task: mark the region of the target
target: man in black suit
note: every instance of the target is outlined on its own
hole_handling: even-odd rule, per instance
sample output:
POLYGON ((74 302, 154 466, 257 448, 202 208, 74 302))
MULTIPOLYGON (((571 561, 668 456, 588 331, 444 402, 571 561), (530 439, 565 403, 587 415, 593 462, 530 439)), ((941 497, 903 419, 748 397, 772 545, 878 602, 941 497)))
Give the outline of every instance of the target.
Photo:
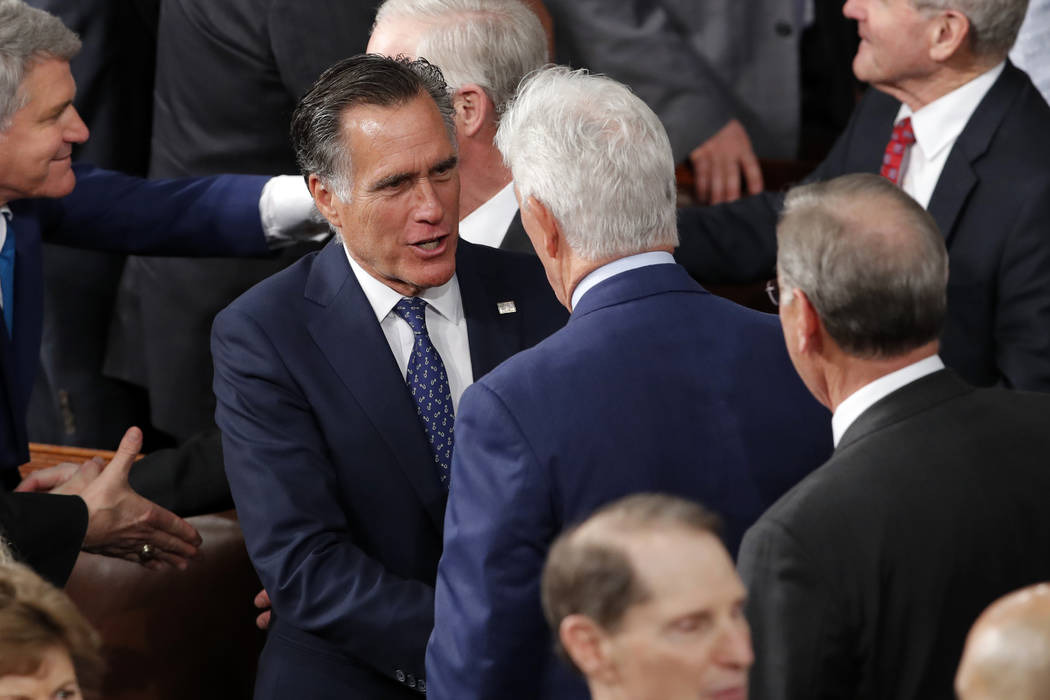
POLYGON ((425 690, 424 652, 433 622, 434 586, 441 544, 454 409, 464 388, 508 357, 547 336, 566 321, 535 258, 457 241, 459 184, 450 95, 437 70, 424 62, 406 64, 374 54, 343 60, 324 73, 302 101, 293 119, 293 139, 317 206, 339 234, 332 243, 251 289, 216 317, 212 345, 216 368, 217 421, 222 431, 227 471, 251 559, 272 599, 274 619, 256 678, 256 698, 410 698, 425 690))
POLYGON ((390 56, 423 57, 440 68, 452 89, 461 174, 460 215, 460 237, 470 242, 533 255, 535 253, 522 225, 510 172, 494 143, 499 120, 523 77, 546 64, 548 47, 545 32, 536 14, 518 0, 387 0, 379 7, 367 51, 390 56))
POLYGON ((942 237, 930 215, 886 179, 871 174, 854 174, 789 192, 778 234, 780 315, 789 355, 811 392, 831 410, 836 449, 830 460, 775 503, 745 535, 738 563, 750 596, 748 607, 757 658, 750 683, 757 700, 800 698, 952 698, 952 680, 969 626, 992 600, 1018 587, 1050 578, 1050 469, 1050 396, 995 388, 975 389, 945 367, 938 356, 938 338, 945 313, 948 260, 942 237))
MULTIPOLYGON (((848 0, 844 14, 858 21, 862 40, 853 64, 855 76, 872 85, 833 150, 809 179, 822 180, 850 172, 886 172, 931 213, 945 237, 952 265, 948 293, 948 313, 941 338, 944 361, 964 378, 977 385, 1001 385, 1050 392, 1050 190, 1050 109, 1026 76, 1005 60, 1024 15, 1026 0, 848 0), (895 125, 915 136, 914 146, 903 143, 899 168, 882 167, 895 125)), ((767 194, 718 207, 681 212, 679 261, 700 281, 742 282, 771 277, 776 250, 775 224, 783 196, 767 194)))

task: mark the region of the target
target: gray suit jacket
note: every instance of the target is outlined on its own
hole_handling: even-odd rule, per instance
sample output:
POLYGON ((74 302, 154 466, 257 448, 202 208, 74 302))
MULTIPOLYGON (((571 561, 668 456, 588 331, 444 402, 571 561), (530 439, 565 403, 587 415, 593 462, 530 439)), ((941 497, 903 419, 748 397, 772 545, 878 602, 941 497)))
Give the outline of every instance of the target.
POLYGON ((675 158, 681 160, 734 116, 744 124, 760 157, 791 158, 796 156, 799 124, 799 38, 802 30, 797 1, 777 0, 545 0, 557 27, 557 61, 603 73, 629 85, 658 114, 669 134, 675 158))

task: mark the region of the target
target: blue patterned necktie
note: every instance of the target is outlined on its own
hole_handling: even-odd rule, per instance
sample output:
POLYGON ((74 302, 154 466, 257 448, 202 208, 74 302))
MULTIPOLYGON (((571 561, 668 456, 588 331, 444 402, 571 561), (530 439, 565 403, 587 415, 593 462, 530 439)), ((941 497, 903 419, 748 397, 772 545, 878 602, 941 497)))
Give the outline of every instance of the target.
MULTIPOLYGON (((2 294, 3 319, 6 326, 9 338, 13 337, 14 287, 14 268, 15 248, 14 233, 8 222, 7 225, 6 237, 3 245, 0 249, 0 292, 2 294)), ((5 216, 0 213, 0 217, 5 216)))
POLYGON ((406 382, 416 403, 417 411, 429 441, 440 481, 444 487, 448 488, 453 440, 454 414, 449 382, 444 364, 438 352, 432 343, 426 327, 426 303, 422 298, 401 298, 394 308, 395 313, 409 324, 415 336, 413 350, 407 366, 406 382))

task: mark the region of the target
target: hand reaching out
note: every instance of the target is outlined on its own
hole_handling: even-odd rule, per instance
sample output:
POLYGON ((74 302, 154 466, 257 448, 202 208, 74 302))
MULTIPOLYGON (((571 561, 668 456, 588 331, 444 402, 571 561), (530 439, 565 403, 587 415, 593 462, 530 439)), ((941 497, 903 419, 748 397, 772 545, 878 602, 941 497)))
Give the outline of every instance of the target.
POLYGON ((727 124, 690 154, 694 170, 696 194, 701 204, 714 204, 733 201, 741 197, 741 172, 747 183, 748 194, 756 194, 764 189, 764 185, 760 168, 747 133, 739 121, 731 119, 727 124))

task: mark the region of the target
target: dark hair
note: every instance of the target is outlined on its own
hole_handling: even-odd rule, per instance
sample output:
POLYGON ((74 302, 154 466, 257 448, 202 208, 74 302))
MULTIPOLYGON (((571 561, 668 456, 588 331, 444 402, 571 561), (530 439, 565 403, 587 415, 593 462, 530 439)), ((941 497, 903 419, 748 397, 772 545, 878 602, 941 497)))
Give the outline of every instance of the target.
POLYGON ((98 635, 77 609, 65 593, 45 581, 26 566, 14 563, 0 564, 0 675, 31 675, 40 667, 43 653, 52 648, 61 648, 70 655, 80 687, 88 694, 99 687, 104 666, 100 652, 100 640, 98 635))
POLYGON ((639 579, 627 554, 616 540, 616 534, 674 528, 719 536, 719 518, 698 504, 679 497, 663 494, 641 493, 628 496, 604 506, 582 522, 562 533, 551 546, 541 577, 541 595, 544 614, 553 634, 556 653, 575 666, 559 641, 558 628, 563 618, 575 614, 584 614, 606 630, 615 631, 629 607, 649 600, 651 593, 639 579))
POLYGON ((455 143, 453 109, 448 89, 439 69, 424 59, 410 60, 403 57, 393 58, 372 54, 363 54, 341 60, 326 70, 302 98, 292 116, 291 137, 300 169, 305 178, 314 174, 343 197, 347 196, 352 178, 352 157, 341 135, 342 117, 347 110, 360 105, 395 106, 404 104, 420 96, 427 95, 434 100, 444 120, 451 140, 455 143))

